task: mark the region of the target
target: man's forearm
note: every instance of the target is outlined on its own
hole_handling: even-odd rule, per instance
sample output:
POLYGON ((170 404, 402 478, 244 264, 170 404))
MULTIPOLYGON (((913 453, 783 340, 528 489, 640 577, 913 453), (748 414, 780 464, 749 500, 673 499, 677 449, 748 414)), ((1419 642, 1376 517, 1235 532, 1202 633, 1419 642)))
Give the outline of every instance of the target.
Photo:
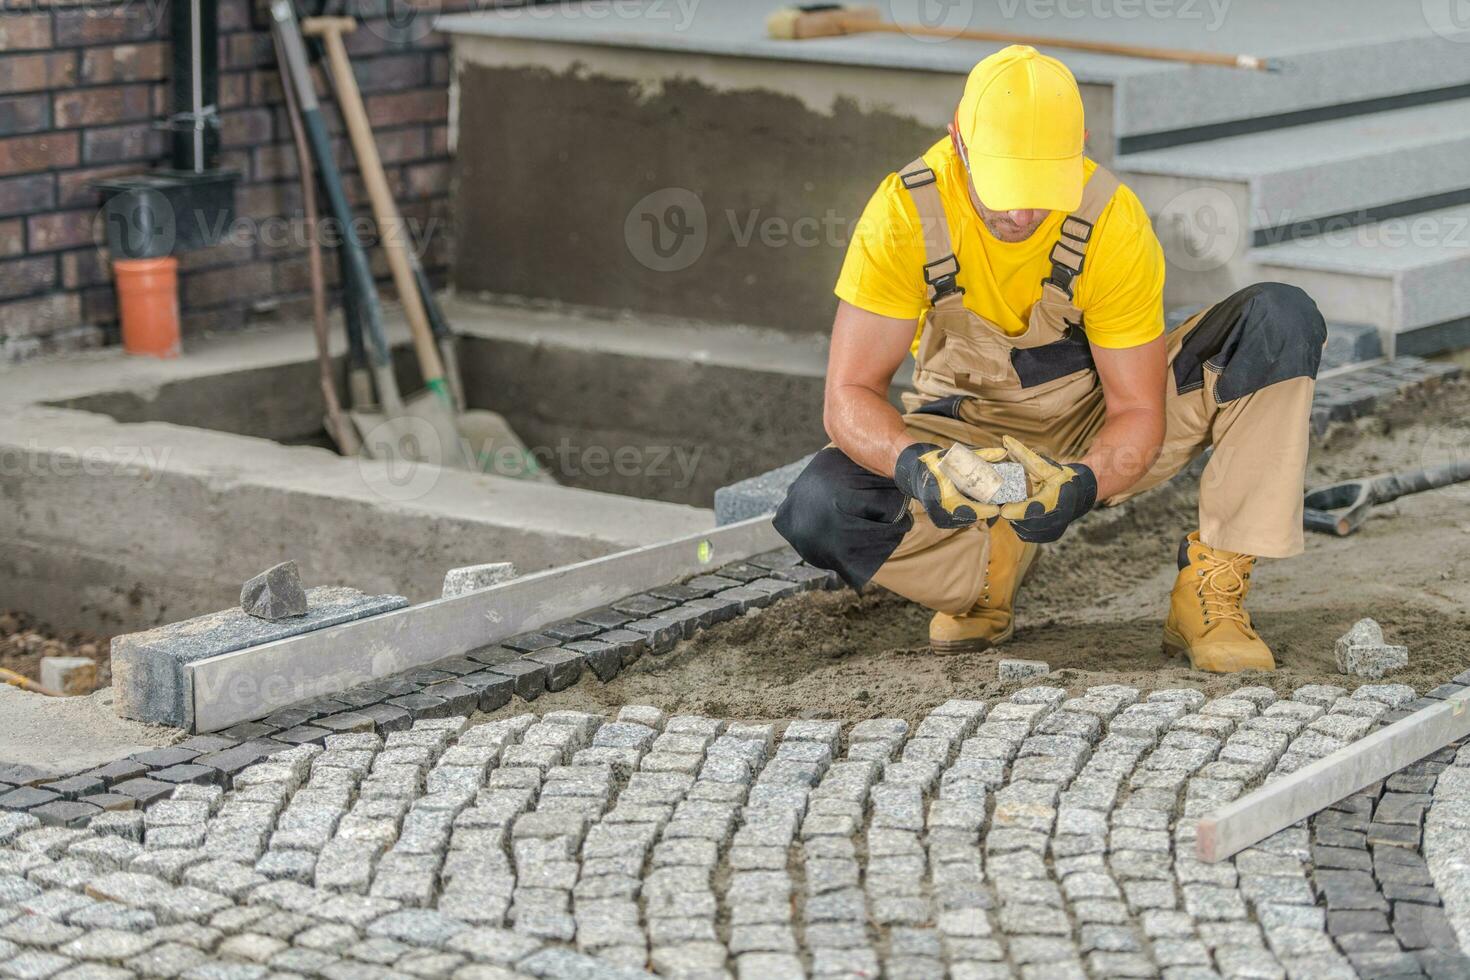
POLYGON ((1128 490, 1146 474, 1158 457, 1164 434, 1164 418, 1158 413, 1146 409, 1110 415, 1081 462, 1092 470, 1098 482, 1097 500, 1101 501, 1128 490))
POLYGON ((888 400, 870 389, 855 384, 831 388, 827 394, 824 422, 828 435, 851 459, 873 472, 885 476, 892 476, 897 458, 902 450, 915 441, 907 432, 901 415, 888 400))

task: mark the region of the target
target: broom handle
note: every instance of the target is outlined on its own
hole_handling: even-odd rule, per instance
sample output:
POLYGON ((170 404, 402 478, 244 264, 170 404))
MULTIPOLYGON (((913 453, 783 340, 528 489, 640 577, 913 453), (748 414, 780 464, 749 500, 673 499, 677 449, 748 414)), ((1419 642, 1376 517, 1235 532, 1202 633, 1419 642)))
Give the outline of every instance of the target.
POLYGON ((868 32, 882 32, 948 38, 960 38, 977 41, 1059 48, 1158 60, 1259 70, 1272 70, 1274 66, 1268 59, 1247 55, 1239 55, 1107 42, 1078 40, 1043 36, 968 29, 954 30, 914 24, 899 24, 875 21, 843 21, 849 33, 868 32))

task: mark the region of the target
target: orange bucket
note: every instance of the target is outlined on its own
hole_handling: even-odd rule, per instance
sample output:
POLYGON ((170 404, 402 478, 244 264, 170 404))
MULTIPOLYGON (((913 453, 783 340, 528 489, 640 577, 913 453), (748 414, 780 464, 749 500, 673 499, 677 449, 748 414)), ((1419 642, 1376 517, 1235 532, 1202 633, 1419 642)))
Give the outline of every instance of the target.
POLYGON ((123 348, 126 353, 164 358, 174 358, 180 355, 180 319, 177 280, 177 257, 168 256, 148 259, 119 259, 112 262, 118 300, 123 348))

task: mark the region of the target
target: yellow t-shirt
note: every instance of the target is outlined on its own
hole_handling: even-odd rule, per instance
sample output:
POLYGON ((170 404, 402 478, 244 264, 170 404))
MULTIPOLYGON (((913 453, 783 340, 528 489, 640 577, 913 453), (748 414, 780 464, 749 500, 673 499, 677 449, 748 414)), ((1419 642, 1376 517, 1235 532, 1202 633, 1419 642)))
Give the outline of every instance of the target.
MULTIPOLYGON (((1074 284, 1074 302, 1084 314, 1084 329, 1091 343, 1107 348, 1125 348, 1147 343, 1164 332, 1162 295, 1165 273, 1163 253, 1140 201, 1128 187, 1120 186, 1096 223, 1082 272, 1074 284)), ((1033 235, 1018 244, 999 241, 985 228, 968 195, 966 172, 947 135, 924 154, 924 161, 934 170, 960 269, 956 282, 965 289, 963 305, 1015 336, 1024 332, 1031 307, 1041 296, 1042 281, 1051 270, 1049 255, 1065 213, 1052 212, 1033 235)), ((923 275, 925 256, 921 226, 912 198, 895 173, 884 180, 870 200, 851 239, 834 293, 844 301, 879 315, 901 319, 921 318, 930 305, 923 275)), ((1089 178, 1098 165, 1085 158, 1085 172, 1089 178)))

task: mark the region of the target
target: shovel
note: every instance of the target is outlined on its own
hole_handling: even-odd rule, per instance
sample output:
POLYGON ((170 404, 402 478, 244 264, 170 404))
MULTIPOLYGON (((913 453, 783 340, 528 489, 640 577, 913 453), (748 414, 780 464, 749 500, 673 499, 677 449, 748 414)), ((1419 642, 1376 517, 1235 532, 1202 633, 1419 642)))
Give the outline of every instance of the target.
POLYGON ((1309 530, 1341 537, 1349 535, 1365 522, 1374 506, 1392 501, 1400 497, 1470 480, 1470 459, 1431 467, 1350 480, 1314 489, 1306 493, 1304 501, 1304 527, 1309 530))
MULTIPOLYGON (((411 399, 404 407, 409 417, 421 424, 414 426, 419 461, 460 468, 476 468, 473 456, 462 439, 455 417, 456 407, 431 330, 420 289, 411 267, 412 251, 404 222, 393 198, 343 40, 343 35, 356 29, 352 18, 321 17, 304 19, 301 26, 304 34, 320 37, 325 50, 332 83, 378 226, 380 241, 410 328, 426 391, 425 395, 411 399)), ((405 446, 405 451, 414 456, 414 449, 405 446)))

